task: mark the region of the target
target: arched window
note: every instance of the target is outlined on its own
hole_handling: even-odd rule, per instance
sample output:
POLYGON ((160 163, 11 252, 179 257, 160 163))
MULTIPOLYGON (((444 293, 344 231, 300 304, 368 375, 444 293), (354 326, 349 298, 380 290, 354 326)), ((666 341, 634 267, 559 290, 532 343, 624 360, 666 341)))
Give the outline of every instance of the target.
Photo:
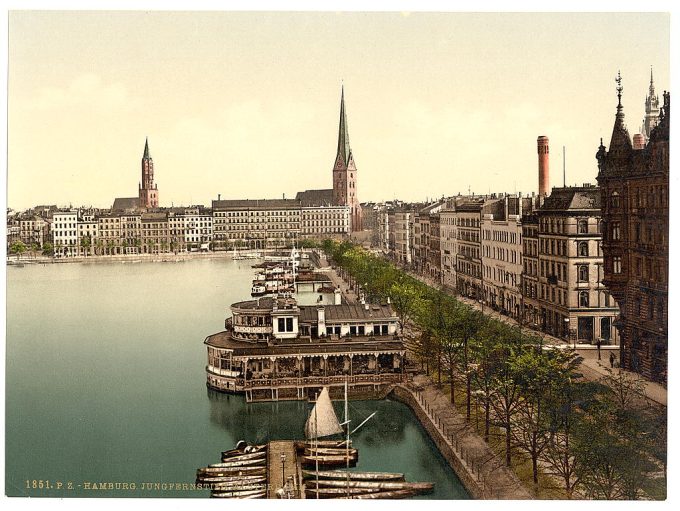
POLYGON ((589 277, 589 273, 588 266, 586 265, 580 265, 578 268, 578 278, 579 282, 587 282, 589 277))
POLYGON ((588 233, 588 224, 587 220, 579 220, 578 223, 578 232, 579 234, 583 234, 588 233))
POLYGON ((579 292, 579 307, 589 307, 589 292, 587 291, 583 291, 579 292))
POLYGON ((620 207, 620 197, 618 192, 614 191, 611 195, 611 199, 610 203, 612 208, 616 208, 620 207))
POLYGON ((588 243, 586 242, 579 242, 578 247, 578 253, 579 257, 587 257, 588 255, 588 243))

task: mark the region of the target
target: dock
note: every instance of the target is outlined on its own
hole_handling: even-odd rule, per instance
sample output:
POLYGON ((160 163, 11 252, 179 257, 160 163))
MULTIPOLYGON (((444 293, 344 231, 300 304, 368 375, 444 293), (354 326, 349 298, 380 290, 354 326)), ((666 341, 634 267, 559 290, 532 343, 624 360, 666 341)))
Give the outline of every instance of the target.
POLYGON ((290 498, 305 498, 305 492, 301 489, 302 475, 301 467, 293 441, 270 441, 268 446, 267 453, 268 493, 268 498, 278 498, 281 493, 280 489, 283 489, 283 496, 290 498))
POLYGON ((196 482, 211 490, 211 498, 254 498, 285 499, 324 498, 383 499, 406 498, 419 494, 432 492, 434 483, 412 483, 404 480, 404 474, 373 472, 344 471, 346 466, 356 466, 358 455, 357 449, 347 449, 343 440, 322 440, 312 445, 309 441, 273 440, 265 444, 249 446, 241 440, 234 449, 222 452, 222 463, 212 464, 196 470, 196 482))

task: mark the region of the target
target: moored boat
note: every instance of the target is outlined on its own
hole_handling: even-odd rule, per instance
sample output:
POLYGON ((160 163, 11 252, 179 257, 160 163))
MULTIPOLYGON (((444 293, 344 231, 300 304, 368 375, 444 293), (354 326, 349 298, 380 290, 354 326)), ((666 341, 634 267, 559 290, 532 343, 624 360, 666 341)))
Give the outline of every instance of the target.
MULTIPOLYGON (((353 471, 349 473, 349 480, 356 480, 381 481, 386 481, 390 480, 395 481, 404 481, 404 473, 371 472, 353 472, 353 471)), ((348 472, 343 470, 334 470, 330 471, 318 471, 319 478, 328 479, 334 479, 347 480, 348 472)), ((316 477, 316 471, 304 470, 302 472, 304 479, 316 477)))

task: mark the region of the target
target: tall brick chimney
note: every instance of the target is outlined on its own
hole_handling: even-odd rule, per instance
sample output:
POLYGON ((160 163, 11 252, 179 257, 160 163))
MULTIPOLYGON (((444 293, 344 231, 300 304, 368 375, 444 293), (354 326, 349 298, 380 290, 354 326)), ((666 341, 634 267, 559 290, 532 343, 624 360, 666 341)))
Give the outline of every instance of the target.
POLYGON ((538 161, 539 179, 539 196, 547 196, 549 191, 549 140, 547 136, 539 136, 537 140, 538 161))

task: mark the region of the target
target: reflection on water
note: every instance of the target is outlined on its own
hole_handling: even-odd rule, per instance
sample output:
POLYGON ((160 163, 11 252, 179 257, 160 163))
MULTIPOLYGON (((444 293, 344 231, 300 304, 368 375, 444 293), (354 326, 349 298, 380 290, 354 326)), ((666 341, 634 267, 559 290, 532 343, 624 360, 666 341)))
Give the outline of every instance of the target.
MULTIPOLYGON (((76 264, 28 265, 23 268, 7 268, 6 416, 5 489, 9 496, 98 497, 209 497, 208 491, 190 492, 158 488, 140 490, 141 483, 193 483, 196 468, 219 461, 220 451, 232 448, 240 438, 256 444, 271 439, 300 439, 310 405, 302 401, 245 404, 244 397, 205 391, 206 350, 202 339, 222 329, 229 304, 248 298, 253 272, 250 264, 225 260, 192 260, 179 264, 76 264), (86 485, 95 482, 135 482, 137 490, 86 490, 86 485), (31 489, 32 480, 72 481, 74 488, 31 489)), ((400 403, 387 400, 351 402, 351 415, 358 423, 377 409, 377 415, 353 437, 360 452, 359 469, 405 472, 410 480, 436 482, 436 493, 419 498, 467 498, 462 488, 408 408, 400 403)), ((319 293, 304 293, 300 303, 314 304, 319 293)))

